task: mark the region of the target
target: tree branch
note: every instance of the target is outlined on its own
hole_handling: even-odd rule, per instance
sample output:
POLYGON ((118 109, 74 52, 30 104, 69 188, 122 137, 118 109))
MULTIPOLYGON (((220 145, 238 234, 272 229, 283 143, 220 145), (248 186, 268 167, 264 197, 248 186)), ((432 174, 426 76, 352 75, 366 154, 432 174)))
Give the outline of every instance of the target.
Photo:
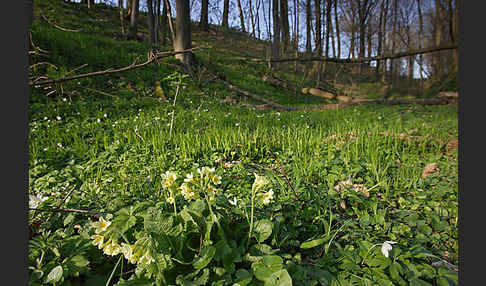
POLYGON ((252 62, 287 62, 298 61, 302 62, 317 61, 329 62, 340 63, 360 63, 381 60, 388 59, 392 59, 410 56, 420 54, 435 52, 443 50, 455 49, 459 48, 457 43, 450 43, 442 46, 426 48, 417 50, 413 50, 394 54, 378 56, 365 58, 351 59, 330 58, 326 57, 319 57, 297 58, 284 58, 256 59, 258 58, 244 59, 252 62))
POLYGON ((147 61, 139 64, 135 64, 135 62, 128 66, 122 68, 116 69, 111 68, 103 71, 99 71, 90 73, 82 74, 69 77, 63 77, 58 79, 48 80, 36 82, 30 81, 29 84, 31 86, 38 86, 50 84, 63 82, 88 77, 108 74, 117 73, 139 68, 147 65, 158 59, 178 54, 190 52, 196 49, 200 49, 200 47, 196 47, 194 48, 188 49, 180 51, 176 51, 157 53, 154 57, 149 57, 147 61))

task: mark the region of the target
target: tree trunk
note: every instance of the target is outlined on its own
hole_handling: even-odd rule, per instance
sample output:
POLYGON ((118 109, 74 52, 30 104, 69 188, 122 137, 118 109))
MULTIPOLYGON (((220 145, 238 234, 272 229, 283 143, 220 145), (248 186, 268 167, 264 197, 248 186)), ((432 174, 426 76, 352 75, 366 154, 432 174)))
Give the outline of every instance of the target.
POLYGON ((339 3, 339 0, 335 0, 334 8, 335 26, 336 32, 337 50, 337 58, 340 58, 341 56, 341 47, 340 34, 338 16, 338 12, 337 8, 339 3))
POLYGON ((306 52, 310 54, 312 52, 311 37, 311 31, 312 19, 312 15, 311 0, 307 0, 306 5, 306 52))
POLYGON ((255 36, 255 21, 253 13, 252 0, 249 0, 249 8, 250 20, 252 28, 252 32, 251 32, 250 36, 255 36))
POLYGON ((172 42, 174 46, 175 45, 176 33, 172 19, 173 18, 171 12, 172 11, 171 6, 169 0, 164 0, 164 2, 166 6, 167 18, 171 34, 172 38, 172 42))
POLYGON ((131 39, 137 39, 138 22, 139 8, 139 0, 132 0, 131 5, 132 10, 130 16, 130 22, 128 38, 131 39))
POLYGON ((246 32, 245 26, 243 13, 241 4, 241 0, 237 0, 237 5, 239 13, 241 29, 242 32, 246 32))
POLYGON ((200 23, 200 28, 201 30, 206 32, 209 30, 208 17, 208 12, 209 0, 202 0, 201 6, 200 23))
MULTIPOLYGON (((454 39, 453 37, 453 42, 458 42, 458 38, 459 18, 459 1, 461 0, 456 0, 455 3, 453 18, 453 33, 454 39)), ((459 62, 458 49, 455 49, 454 52, 454 57, 455 69, 457 73, 459 66, 459 62)))
POLYGON ((222 22, 221 26, 227 28, 229 27, 228 23, 229 9, 229 0, 224 0, 223 15, 222 22))
POLYGON ((148 11, 147 16, 147 21, 149 32, 149 50, 151 50, 153 46, 154 43, 155 45, 155 28, 154 30, 155 19, 153 5, 153 0, 147 0, 146 2, 148 11))
MULTIPOLYGON (((435 0, 435 8, 436 10, 434 28, 434 40, 435 46, 439 46, 440 44, 442 35, 441 34, 441 15, 440 0, 435 0)), ((439 80, 442 76, 441 61, 441 57, 440 53, 437 53, 433 56, 435 56, 435 74, 439 80)))
POLYGON ((167 6, 164 1, 163 7, 162 9, 162 13, 160 16, 160 21, 159 19, 160 24, 161 38, 161 44, 163 45, 167 45, 168 25, 167 6))
POLYGON ((280 53, 279 54, 280 46, 280 29, 279 8, 279 0, 272 0, 273 2, 273 37, 272 54, 272 58, 278 58, 280 53))
POLYGON ((125 35, 124 22, 123 5, 123 0, 118 0, 119 15, 121 28, 121 33, 123 37, 125 35))
POLYGON ((329 49, 331 24, 331 14, 332 4, 332 0, 326 0, 327 2, 325 14, 326 14, 326 27, 325 46, 325 56, 328 57, 329 57, 329 49))
MULTIPOLYGON (((189 0, 176 0, 176 20, 177 18, 176 27, 176 35, 174 45, 174 51, 180 51, 192 48, 191 47, 191 32, 190 9, 190 5, 189 0)), ((186 53, 177 54, 175 57, 181 61, 184 65, 188 66, 192 66, 194 62, 194 58, 193 53, 190 52, 186 53)))
POLYGON ((315 26, 316 30, 315 45, 315 51, 316 55, 321 56, 322 56, 322 44, 321 25, 321 11, 320 7, 321 3, 320 0, 315 0, 315 22, 316 20, 315 26))
MULTIPOLYGON (((380 55, 383 53, 383 48, 382 50, 383 44, 384 27, 383 23, 385 10, 385 3, 389 1, 387 0, 382 0, 381 5, 379 18, 378 31, 378 39, 377 54, 380 55)), ((381 61, 377 61, 376 64, 376 70, 375 70, 377 78, 379 78, 381 65, 381 61)))
POLYGON ((280 15, 281 25, 282 37, 283 47, 284 51, 287 51, 290 44, 290 30, 288 16, 288 0, 280 0, 280 15))

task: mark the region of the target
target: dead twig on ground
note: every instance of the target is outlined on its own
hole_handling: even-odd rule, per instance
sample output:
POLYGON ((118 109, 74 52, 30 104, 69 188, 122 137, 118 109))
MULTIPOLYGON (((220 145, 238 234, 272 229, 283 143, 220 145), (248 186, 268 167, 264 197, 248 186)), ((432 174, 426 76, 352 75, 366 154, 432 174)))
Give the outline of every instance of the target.
POLYGON ((158 59, 178 54, 190 52, 197 49, 199 49, 202 47, 196 47, 194 48, 188 49, 181 51, 175 51, 156 53, 155 57, 151 57, 146 61, 139 64, 135 64, 136 60, 130 65, 122 68, 116 69, 110 68, 106 70, 77 75, 69 77, 64 77, 56 79, 48 80, 37 82, 29 82, 29 85, 37 87, 42 85, 46 85, 50 84, 63 82, 77 79, 95 76, 122 72, 140 68, 145 66, 149 64, 158 59))
POLYGON ((101 94, 102 95, 108 96, 119 99, 119 97, 115 95, 110 94, 102 91, 86 87, 82 86, 77 86, 80 88, 90 91, 101 94))
POLYGON ((74 32, 78 32, 82 30, 80 29, 72 29, 64 28, 56 24, 51 22, 48 18, 41 13, 40 12, 41 17, 48 23, 56 28, 57 28, 63 31, 74 32))

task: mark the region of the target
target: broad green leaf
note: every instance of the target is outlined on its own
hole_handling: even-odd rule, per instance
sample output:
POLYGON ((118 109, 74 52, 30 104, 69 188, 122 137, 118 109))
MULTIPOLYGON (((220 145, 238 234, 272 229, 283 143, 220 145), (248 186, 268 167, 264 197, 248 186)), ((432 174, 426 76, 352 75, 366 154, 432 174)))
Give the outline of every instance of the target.
POLYGON ((257 241, 261 243, 262 242, 269 238, 272 232, 273 224, 270 220, 266 219, 262 219, 255 222, 254 229, 254 234, 257 241))
POLYGON ((137 286, 154 285, 154 284, 153 280, 149 279, 142 278, 140 279, 135 278, 135 275, 134 278, 132 278, 128 280, 120 279, 120 281, 114 286, 137 286))
POLYGON ((234 286, 245 286, 249 284, 252 280, 252 274, 248 271, 245 269, 240 269, 236 271, 235 276, 236 274, 235 284, 232 285, 234 286))
POLYGON ((195 269, 201 269, 205 267, 210 263, 214 256, 216 252, 216 247, 212 246, 204 246, 201 252, 201 256, 196 259, 192 264, 195 269))
POLYGON ((309 241, 303 242, 300 246, 300 248, 305 249, 307 249, 315 247, 320 245, 326 242, 327 240, 327 238, 318 238, 320 239, 316 239, 309 241))
POLYGON ((63 269, 61 265, 57 265, 59 266, 54 267, 47 276, 45 282, 48 283, 55 283, 59 282, 63 275, 63 269))
POLYGON ((181 276, 183 275, 178 275, 176 279, 176 283, 177 285, 186 286, 199 286, 206 285, 207 282, 209 278, 209 268, 208 270, 207 268, 203 270, 203 274, 198 278, 194 280, 191 281, 186 279, 181 276))
POLYGON ((165 234, 172 228, 174 221, 172 214, 164 213, 161 209, 155 208, 149 208, 144 218, 144 227, 147 232, 151 232, 161 234, 165 234))
POLYGON ((433 286, 433 285, 421 279, 417 278, 414 278, 409 281, 411 283, 408 285, 413 286, 433 286))

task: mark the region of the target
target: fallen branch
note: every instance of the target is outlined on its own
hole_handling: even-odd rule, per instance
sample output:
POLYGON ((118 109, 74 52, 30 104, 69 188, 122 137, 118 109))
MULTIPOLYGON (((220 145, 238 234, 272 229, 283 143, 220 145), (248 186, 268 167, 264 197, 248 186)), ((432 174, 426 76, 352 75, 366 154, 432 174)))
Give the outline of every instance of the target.
POLYGON ((48 17, 46 17, 41 13, 40 12, 41 17, 48 23, 53 26, 61 30, 71 32, 78 32, 82 30, 80 29, 72 29, 64 28, 54 23, 53 23, 46 18, 48 17))
POLYGON ((106 70, 89 73, 77 75, 69 77, 64 77, 56 79, 42 81, 36 82, 30 81, 28 85, 38 87, 38 86, 68 81, 83 78, 101 75, 116 73, 127 71, 139 68, 147 65, 159 59, 178 54, 190 52, 196 49, 200 49, 200 47, 196 47, 194 48, 188 49, 181 51, 175 51, 158 53, 153 56, 148 58, 144 63, 135 64, 135 62, 128 66, 122 68, 116 69, 111 68, 106 70))
POLYGON ((45 212, 70 212, 86 214, 104 214, 104 212, 93 211, 91 210, 74 209, 66 208, 48 209, 30 208, 28 209, 31 210, 45 212))
POLYGON ((90 91, 101 94, 102 95, 108 96, 119 99, 119 97, 102 91, 86 87, 82 86, 77 86, 80 88, 90 91))
POLYGON ((361 63, 380 60, 388 59, 392 59, 410 56, 419 54, 423 54, 440 51, 442 50, 457 49, 459 44, 453 43, 435 47, 427 48, 416 50, 407 51, 394 54, 378 56, 365 58, 351 59, 330 58, 326 57, 319 57, 297 58, 278 58, 262 59, 254 58, 246 59, 244 60, 255 62, 286 62, 297 61, 301 62, 318 61, 326 62, 343 63, 361 63))

